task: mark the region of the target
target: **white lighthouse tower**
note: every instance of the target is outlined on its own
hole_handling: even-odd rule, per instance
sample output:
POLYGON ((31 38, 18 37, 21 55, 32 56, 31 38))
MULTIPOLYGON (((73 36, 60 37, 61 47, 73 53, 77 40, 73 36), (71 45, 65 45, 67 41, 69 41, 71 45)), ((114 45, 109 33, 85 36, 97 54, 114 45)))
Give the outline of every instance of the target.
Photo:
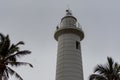
POLYGON ((61 22, 59 26, 57 26, 57 29, 54 35, 54 37, 58 42, 57 59, 57 63, 56 76, 56 80, 83 80, 83 70, 82 63, 81 50, 80 41, 84 38, 84 34, 80 26, 77 21, 77 20, 72 14, 70 10, 68 10, 70 9, 66 10, 66 14, 61 20, 61 22))

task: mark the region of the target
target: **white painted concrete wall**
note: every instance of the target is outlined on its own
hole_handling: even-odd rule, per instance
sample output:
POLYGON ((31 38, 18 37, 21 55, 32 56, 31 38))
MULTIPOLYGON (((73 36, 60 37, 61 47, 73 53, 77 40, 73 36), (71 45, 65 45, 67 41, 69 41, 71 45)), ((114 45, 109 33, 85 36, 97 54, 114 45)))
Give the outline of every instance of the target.
POLYGON ((81 49, 76 49, 76 41, 80 41, 80 37, 78 35, 71 33, 65 33, 67 34, 63 34, 58 37, 58 45, 57 60, 57 65, 56 76, 56 80, 83 80, 83 75, 82 60, 81 53, 81 49))

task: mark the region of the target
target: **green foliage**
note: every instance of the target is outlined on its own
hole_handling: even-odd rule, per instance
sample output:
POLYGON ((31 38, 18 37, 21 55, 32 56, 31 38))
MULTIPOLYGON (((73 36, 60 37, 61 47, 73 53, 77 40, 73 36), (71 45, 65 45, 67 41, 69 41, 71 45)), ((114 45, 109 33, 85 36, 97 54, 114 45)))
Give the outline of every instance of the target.
POLYGON ((97 65, 94 71, 94 74, 90 75, 89 80, 120 80, 120 66, 117 62, 113 62, 115 61, 110 57, 107 57, 107 64, 105 65, 97 65))
POLYGON ((22 65, 30 65, 28 66, 33 67, 32 64, 25 62, 19 62, 17 59, 17 58, 22 57, 31 53, 31 51, 27 50, 20 50, 19 44, 20 45, 24 45, 24 43, 25 42, 21 41, 16 44, 11 44, 11 42, 9 38, 9 35, 6 36, 1 33, 0 34, 0 80, 5 80, 9 78, 9 75, 13 75, 17 77, 19 80, 23 80, 21 76, 7 65, 10 65, 12 67, 18 67, 22 65))

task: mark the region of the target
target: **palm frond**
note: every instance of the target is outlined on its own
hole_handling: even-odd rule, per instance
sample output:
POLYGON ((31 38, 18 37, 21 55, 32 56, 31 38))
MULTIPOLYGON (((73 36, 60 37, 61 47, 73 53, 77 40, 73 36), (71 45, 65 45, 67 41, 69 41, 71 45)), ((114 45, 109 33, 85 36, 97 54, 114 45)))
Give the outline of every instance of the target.
POLYGON ((114 66, 114 70, 118 73, 120 70, 120 68, 118 63, 115 63, 114 66))
POLYGON ((6 64, 17 67, 20 66, 24 66, 28 65, 33 68, 33 65, 29 63, 25 62, 6 62, 6 64))
POLYGON ((1 33, 0 34, 0 42, 4 41, 5 36, 1 33))
POLYGON ((12 44, 9 49, 9 54, 12 54, 19 51, 19 49, 18 45, 24 45, 24 43, 25 42, 21 41, 16 44, 12 44))
POLYGON ((19 41, 15 46, 22 45, 26 44, 22 41, 19 41))
POLYGON ((5 36, 3 41, 1 42, 0 51, 0 55, 4 57, 7 55, 8 55, 8 50, 10 45, 10 41, 9 36, 8 34, 7 36, 5 36))
POLYGON ((4 72, 7 78, 9 78, 8 69, 6 68, 4 72))
POLYGON ((11 61, 16 62, 17 60, 16 56, 12 56, 14 57, 8 57, 10 58, 6 61, 11 61))
POLYGON ((3 80, 7 80, 8 79, 10 75, 14 75, 16 77, 20 80, 23 80, 20 75, 10 68, 8 65, 11 65, 11 67, 15 66, 16 67, 24 65, 29 65, 27 66, 33 67, 32 64, 25 62, 17 62, 17 58, 19 58, 23 56, 27 55, 31 53, 31 51, 27 50, 23 50, 21 51, 19 47, 19 45, 24 45, 24 43, 25 42, 21 41, 16 44, 11 44, 11 42, 9 38, 9 35, 6 35, 6 36, 1 33, 0 34, 0 61, 2 61, 2 65, 0 67, 1 67, 0 72, 1 76, 0 74, 0 77, 3 76, 3 80))
POLYGON ((19 57, 30 54, 32 52, 28 50, 22 50, 24 51, 20 51, 15 54, 9 56, 4 60, 8 60, 10 58, 15 57, 19 57))
POLYGON ((17 52, 14 56, 19 57, 27 55, 31 53, 32 52, 28 50, 25 50, 17 52))
POLYGON ((112 71, 113 71, 114 60, 110 57, 107 57, 109 70, 112 71))
POLYGON ((9 49, 9 54, 14 54, 14 53, 19 51, 19 47, 17 47, 13 44, 12 44, 9 49))
POLYGON ((89 80, 107 80, 104 76, 97 74, 92 74, 91 76, 90 74, 89 80))
POLYGON ((120 80, 120 65, 118 63, 114 62, 114 60, 111 57, 107 57, 107 64, 106 65, 97 65, 94 71, 94 73, 97 73, 97 74, 92 74, 90 77, 90 78, 89 78, 90 80, 105 80, 101 78, 101 76, 104 77, 106 80, 120 80), (101 78, 101 79, 100 78, 101 78))
POLYGON ((9 76, 7 68, 4 70, 3 77, 2 75, 3 80, 8 80, 9 76))
POLYGON ((9 67, 7 67, 8 71, 10 75, 13 75, 20 80, 23 80, 23 78, 17 73, 12 69, 9 67))
POLYGON ((97 72, 101 74, 105 72, 106 72, 106 68, 102 65, 97 65, 94 71, 95 72, 97 72))
POLYGON ((5 39, 6 39, 5 42, 5 47, 7 51, 10 45, 10 42, 9 35, 7 35, 5 39))
POLYGON ((3 80, 8 80, 8 78, 9 77, 5 76, 4 75, 3 80))

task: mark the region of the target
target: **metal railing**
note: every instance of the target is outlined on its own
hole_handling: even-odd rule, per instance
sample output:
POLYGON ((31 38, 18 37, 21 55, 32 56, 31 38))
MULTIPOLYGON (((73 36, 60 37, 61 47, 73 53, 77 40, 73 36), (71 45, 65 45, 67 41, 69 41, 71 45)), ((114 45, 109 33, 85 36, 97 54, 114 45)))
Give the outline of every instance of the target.
MULTIPOLYGON (((82 31, 82 26, 78 21, 76 24, 70 25, 64 25, 70 27, 68 26, 74 26, 76 28, 80 28, 82 31)), ((63 26, 63 24, 59 23, 61 24, 59 24, 56 26, 56 30, 57 30, 63 26)))

